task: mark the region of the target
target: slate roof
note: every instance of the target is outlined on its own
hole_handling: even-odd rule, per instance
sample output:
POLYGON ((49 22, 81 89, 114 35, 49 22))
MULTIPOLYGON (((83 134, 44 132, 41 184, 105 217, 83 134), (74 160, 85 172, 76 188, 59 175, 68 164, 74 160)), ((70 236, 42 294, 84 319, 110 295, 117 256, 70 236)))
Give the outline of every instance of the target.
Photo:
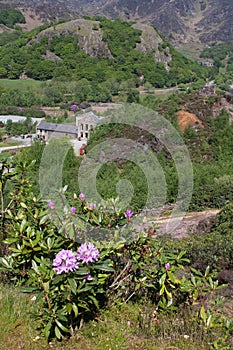
POLYGON ((76 118, 78 118, 78 120, 89 118, 90 118, 96 122, 96 124, 100 123, 100 122, 102 118, 97 116, 91 111, 83 114, 78 114, 77 113, 76 118))
POLYGON ((47 131, 63 133, 76 134, 78 133, 78 129, 76 125, 61 124, 57 124, 53 123, 45 122, 42 121, 37 127, 37 130, 43 130, 47 131))

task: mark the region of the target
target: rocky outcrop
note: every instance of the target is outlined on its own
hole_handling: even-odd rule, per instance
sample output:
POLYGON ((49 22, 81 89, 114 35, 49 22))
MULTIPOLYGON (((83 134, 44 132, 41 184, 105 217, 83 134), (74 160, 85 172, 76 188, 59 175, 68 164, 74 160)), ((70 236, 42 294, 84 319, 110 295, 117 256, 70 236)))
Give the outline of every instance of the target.
POLYGON ((162 50, 159 45, 163 43, 163 41, 161 37, 158 33, 153 26, 151 26, 138 22, 132 25, 133 28, 141 30, 141 42, 137 44, 136 49, 140 51, 145 53, 149 52, 153 52, 154 54, 155 60, 156 62, 160 62, 164 64, 166 70, 169 71, 170 67, 169 68, 169 63, 172 59, 172 56, 170 52, 170 48, 165 46, 162 50))
POLYGON ((91 56, 96 57, 101 56, 112 57, 111 53, 106 42, 102 40, 103 32, 101 29, 98 21, 95 21, 83 19, 73 20, 68 22, 52 26, 41 32, 36 36, 35 40, 39 41, 43 36, 47 36, 50 38, 55 35, 57 36, 62 35, 66 35, 70 34, 78 36, 78 43, 79 49, 84 51, 87 54, 91 56))

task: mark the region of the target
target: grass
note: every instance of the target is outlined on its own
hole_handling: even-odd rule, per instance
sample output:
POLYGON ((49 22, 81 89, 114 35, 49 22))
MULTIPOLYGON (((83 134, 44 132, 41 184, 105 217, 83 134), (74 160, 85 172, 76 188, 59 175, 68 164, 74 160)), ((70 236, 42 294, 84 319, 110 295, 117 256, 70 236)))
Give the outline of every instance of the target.
POLYGON ((208 336, 204 334, 200 328, 192 322, 188 320, 188 316, 184 311, 181 315, 157 317, 155 307, 147 301, 142 302, 139 304, 131 304, 113 305, 108 310, 104 310, 96 319, 83 326, 81 330, 76 331, 72 339, 62 341, 62 342, 53 341, 47 344, 43 337, 36 331, 36 326, 30 313, 33 304, 32 295, 26 294, 22 294, 17 288, 8 285, 0 284, 0 346, 1 350, 14 350, 18 349, 29 350, 54 349, 59 350, 125 350, 205 350, 210 349, 209 344, 211 340, 208 336))
POLYGON ((0 79, 0 86, 4 87, 5 88, 19 89, 30 88, 40 88, 43 83, 44 85, 44 82, 30 79, 28 80, 18 80, 4 79, 0 79))
POLYGON ((8 151, 4 151, 0 153, 0 162, 6 159, 6 158, 10 158, 12 156, 12 152, 8 151))
POLYGON ((0 142, 0 147, 5 147, 16 146, 20 145, 20 142, 14 141, 10 141, 12 140, 8 141, 8 140, 4 142, 0 142))

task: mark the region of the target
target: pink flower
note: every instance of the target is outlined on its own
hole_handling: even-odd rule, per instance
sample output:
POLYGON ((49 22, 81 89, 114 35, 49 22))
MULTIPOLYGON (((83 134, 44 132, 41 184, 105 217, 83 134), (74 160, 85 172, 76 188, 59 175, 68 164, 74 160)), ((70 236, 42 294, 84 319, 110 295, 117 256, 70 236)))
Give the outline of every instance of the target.
POLYGON ((51 200, 48 202, 48 206, 50 209, 54 209, 55 207, 55 202, 51 200))
POLYGON ((88 203, 88 205, 87 206, 90 211, 92 211, 93 210, 95 206, 94 203, 88 203))
POLYGON ((72 106, 71 104, 70 110, 73 111, 77 110, 78 108, 79 107, 75 104, 73 104, 72 106))
POLYGON ((88 275, 87 273, 86 278, 87 283, 88 281, 92 281, 93 279, 91 275, 89 273, 88 275))
POLYGON ((170 263, 166 263, 165 265, 165 269, 168 270, 170 269, 170 263))
POLYGON ((54 260, 53 261, 53 266, 54 270, 57 274, 61 274, 63 272, 67 273, 74 270, 78 268, 78 264, 76 256, 77 255, 70 250, 61 250, 56 256, 54 260))
POLYGON ((133 212, 129 209, 127 209, 124 214, 126 218, 130 218, 128 219, 132 218, 133 214, 133 212))
POLYGON ((92 243, 88 242, 89 243, 83 243, 78 249, 77 259, 83 262, 83 263, 96 262, 98 259, 100 254, 98 250, 92 243))
POLYGON ((84 193, 80 193, 79 196, 80 200, 83 201, 85 200, 85 194, 84 193))
POLYGON ((76 210, 76 208, 75 207, 71 207, 70 210, 71 214, 75 214, 76 210))

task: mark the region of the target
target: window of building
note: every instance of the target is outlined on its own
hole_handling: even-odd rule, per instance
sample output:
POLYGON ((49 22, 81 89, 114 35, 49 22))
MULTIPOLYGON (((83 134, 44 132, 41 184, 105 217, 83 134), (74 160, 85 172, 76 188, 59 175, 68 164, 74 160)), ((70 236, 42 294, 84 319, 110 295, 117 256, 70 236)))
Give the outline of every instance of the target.
POLYGON ((87 132, 88 128, 88 124, 85 124, 85 129, 87 132))
POLYGON ((81 124, 81 130, 83 130, 83 124, 81 124))
POLYGON ((85 137, 88 138, 88 133, 85 133, 85 137))

